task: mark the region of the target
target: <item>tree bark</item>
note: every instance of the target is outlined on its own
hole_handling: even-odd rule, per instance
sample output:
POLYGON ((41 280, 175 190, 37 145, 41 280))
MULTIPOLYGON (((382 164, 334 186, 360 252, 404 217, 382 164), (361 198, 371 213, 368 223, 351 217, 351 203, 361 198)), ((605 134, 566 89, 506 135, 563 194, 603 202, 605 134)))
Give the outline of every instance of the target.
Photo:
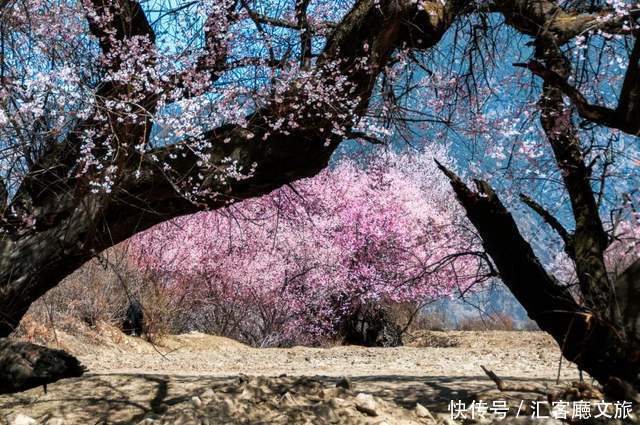
MULTIPOLYGON (((534 38, 536 61, 524 65, 544 78, 540 102, 540 121, 560 172, 571 204, 575 227, 573 232, 568 232, 559 221, 526 195, 521 196, 522 200, 541 216, 561 237, 565 244, 565 250, 575 265, 579 289, 579 298, 574 298, 567 288, 560 285, 544 268, 530 246, 520 233, 514 220, 487 182, 476 181, 478 192, 471 191, 453 172, 441 167, 449 178, 459 200, 479 234, 503 281, 539 326, 557 341, 565 357, 603 383, 624 381, 636 389, 640 389, 640 345, 629 305, 638 301, 622 298, 635 294, 635 285, 628 282, 629 274, 617 282, 617 292, 605 263, 605 253, 610 241, 603 226, 591 184, 591 169, 586 163, 577 130, 572 120, 573 110, 565 105, 563 95, 567 96, 577 104, 578 113, 584 116, 584 105, 579 104, 579 95, 566 86, 572 67, 560 48, 588 26, 607 25, 606 31, 621 31, 620 23, 614 20, 598 23, 598 15, 607 11, 587 15, 567 12, 555 2, 546 0, 530 1, 497 1, 489 4, 489 9, 502 13, 509 25, 534 38)), ((638 46, 636 41, 625 79, 618 112, 621 119, 637 106, 638 46)), ((593 117, 592 121, 615 128, 621 127, 593 117)))
POLYGON ((441 169, 448 177, 459 201, 465 209, 468 217, 481 236, 484 247, 493 260, 502 280, 526 310, 530 318, 554 338, 560 347, 564 356, 603 384, 613 377, 620 378, 640 390, 640 345, 632 339, 627 339, 624 330, 613 325, 601 315, 576 301, 565 287, 560 286, 554 278, 546 272, 527 241, 523 238, 513 218, 489 184, 484 181, 476 181, 478 192, 473 191, 454 173, 440 165, 441 169))
MULTIPOLYGON (((18 189, 9 209, 14 216, 5 216, 3 221, 7 230, 0 241, 0 337, 10 335, 33 302, 96 254, 158 223, 183 215, 224 207, 233 202, 265 194, 281 186, 302 178, 313 176, 326 166, 332 153, 344 138, 331 133, 334 128, 344 127, 347 134, 354 118, 365 113, 378 76, 398 47, 429 48, 438 42, 456 17, 457 2, 450 2, 445 6, 438 0, 424 2, 425 9, 412 2, 386 2, 380 5, 374 0, 360 0, 334 29, 314 67, 317 78, 330 85, 336 77, 334 63, 338 63, 338 73, 345 76, 349 99, 357 99, 354 109, 328 118, 326 109, 300 98, 299 88, 292 87, 286 96, 294 100, 284 104, 273 103, 249 116, 245 126, 227 125, 207 132, 209 163, 203 167, 197 165, 201 159, 181 143, 157 149, 142 156, 133 152, 118 159, 119 173, 111 194, 91 192, 91 175, 77 177, 76 168, 80 159, 81 133, 104 124, 92 117, 79 124, 64 142, 55 142, 35 164, 18 189), (307 102, 306 118, 299 117, 296 128, 287 133, 268 132, 267 122, 296 112, 307 102), (230 159, 244 170, 256 169, 249 178, 221 182, 215 178, 230 159), (218 193, 217 197, 185 196, 180 184, 200 175, 205 177, 200 189, 218 193), (21 220, 32 223, 26 228, 11 224, 21 220), (170 172, 163 169, 165 164, 170 164, 170 172), (359 65, 365 58, 366 66, 359 65)), ((118 39, 145 36, 152 42, 155 38, 139 3, 129 0, 121 0, 122 8, 107 6, 100 0, 93 0, 97 12, 106 7, 113 16, 110 22, 117 28, 109 31, 90 21, 90 29, 106 53, 112 48, 112 36, 118 39)), ((147 117, 136 122, 120 124, 115 120, 110 130, 129 147, 149 140, 152 124, 147 117)), ((109 83, 98 86, 100 102, 117 99, 127 93, 128 88, 109 83)), ((156 95, 141 93, 142 118, 155 110, 156 95)))

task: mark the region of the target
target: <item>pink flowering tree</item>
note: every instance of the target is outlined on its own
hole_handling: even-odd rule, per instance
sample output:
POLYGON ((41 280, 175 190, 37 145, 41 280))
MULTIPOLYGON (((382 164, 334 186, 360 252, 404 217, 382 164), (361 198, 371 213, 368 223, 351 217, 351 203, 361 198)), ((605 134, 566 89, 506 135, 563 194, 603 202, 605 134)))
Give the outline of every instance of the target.
POLYGON ((176 299, 199 300, 189 320, 197 325, 206 326, 203 322, 212 321, 218 331, 234 331, 255 344, 311 343, 335 336, 346 319, 366 306, 391 302, 420 303, 467 289, 488 274, 482 264, 482 253, 447 185, 446 177, 435 167, 432 150, 417 154, 387 154, 375 156, 363 166, 346 159, 315 176, 262 197, 213 212, 206 212, 164 223, 134 237, 128 247, 136 264, 160 279, 176 299), (220 322, 239 313, 237 328, 220 322))
POLYGON ((0 260, 0 336, 11 334, 32 302, 97 253, 157 223, 203 210, 220 208, 236 201, 262 195, 295 180, 314 175, 325 167, 340 142, 357 136, 377 141, 386 134, 384 126, 368 117, 369 102, 376 94, 377 81, 398 49, 410 47, 428 48, 436 43, 455 20, 458 6, 429 1, 430 12, 414 2, 397 10, 395 3, 288 0, 273 3, 258 1, 179 2, 118 0, 73 0, 60 3, 47 0, 0 1, 2 49, 0 68, 0 139, 2 143, 2 256, 0 260), (424 35, 418 43, 416 31, 424 35))

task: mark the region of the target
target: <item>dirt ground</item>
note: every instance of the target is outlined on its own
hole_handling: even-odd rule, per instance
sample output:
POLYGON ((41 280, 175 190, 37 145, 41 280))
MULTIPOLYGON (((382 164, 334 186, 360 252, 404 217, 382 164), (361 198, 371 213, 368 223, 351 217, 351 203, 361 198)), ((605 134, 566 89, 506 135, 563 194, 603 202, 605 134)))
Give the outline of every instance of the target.
MULTIPOLYGON (((88 370, 84 377, 59 382, 50 386, 46 395, 41 388, 14 395, 0 397, 0 422, 15 423, 22 414, 45 424, 133 424, 142 423, 175 424, 326 424, 419 424, 445 422, 449 401, 490 397, 506 399, 506 395, 496 395, 495 386, 482 371, 481 364, 507 381, 527 381, 554 387, 560 356, 558 348, 550 338, 540 332, 430 332, 412 342, 412 346, 397 348, 367 348, 355 347, 267 349, 250 348, 232 340, 198 333, 168 337, 155 346, 140 339, 125 336, 115 330, 107 330, 108 336, 97 342, 62 334, 57 335, 58 345, 79 357, 88 370)), ((564 382, 578 379, 578 370, 564 361, 560 376, 564 382)), ((508 395, 515 401, 519 395, 508 395)))

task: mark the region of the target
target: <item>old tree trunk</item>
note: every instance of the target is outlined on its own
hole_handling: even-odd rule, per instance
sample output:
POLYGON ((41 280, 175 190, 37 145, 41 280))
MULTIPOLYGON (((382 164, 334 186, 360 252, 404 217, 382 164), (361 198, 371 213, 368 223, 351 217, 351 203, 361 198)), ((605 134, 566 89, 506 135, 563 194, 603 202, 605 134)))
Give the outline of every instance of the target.
MULTIPOLYGON (((348 135, 353 118, 365 113, 377 77, 395 50, 401 46, 430 47, 438 42, 455 17, 453 6, 445 7, 435 0, 432 7, 439 12, 433 17, 417 6, 396 7, 395 1, 381 8, 372 0, 358 2, 333 30, 322 53, 314 65, 315 77, 324 84, 330 84, 339 76, 344 76, 343 86, 348 95, 358 101, 350 109, 329 114, 325 106, 304 99, 295 86, 282 96, 291 103, 272 103, 248 117, 243 127, 230 125, 211 130, 208 134, 210 164, 199 166, 201 159, 177 143, 142 155, 131 152, 118 162, 119 174, 111 194, 93 193, 90 188, 91 175, 72 177, 81 158, 79 138, 83 131, 105 125, 91 118, 86 120, 62 142, 53 146, 38 159, 12 199, 3 220, 6 231, 0 241, 0 338, 9 335, 34 301, 96 254, 155 224, 182 215, 226 206, 230 202, 261 195, 298 179, 314 175, 326 166, 332 153, 345 136, 331 133, 337 127, 345 127, 348 135), (198 174, 205 175, 204 188, 222 195, 211 199, 185 197, 179 184, 198 174), (247 171, 255 165, 255 171, 250 178, 219 183, 216 173, 231 158, 247 171), (305 115, 299 119, 294 130, 280 133, 268 130, 267 122, 299 112, 300 105, 308 105, 305 115), (34 223, 27 227, 19 227, 13 223, 34 223), (162 168, 165 163, 170 165, 170 173, 162 168), (339 70, 333 64, 339 59, 339 70)), ((95 0, 97 10, 110 9, 115 36, 122 39, 143 35, 155 37, 140 4, 126 0, 123 7, 103 6, 101 0, 95 0)), ((149 140, 151 123, 145 116, 156 108, 157 94, 149 92, 143 100, 142 118, 132 123, 114 124, 108 129, 130 147, 138 140, 149 140)), ((122 96, 128 89, 109 81, 99 86, 97 97, 102 102, 122 96)), ((89 20, 90 28, 104 51, 109 52, 113 35, 89 20)))
MULTIPOLYGON (((531 318, 557 341, 565 357, 606 386, 611 393, 636 398, 640 385, 640 339, 637 310, 639 282, 636 263, 616 279, 608 273, 605 264, 605 251, 611 241, 604 229, 592 187, 590 170, 585 161, 577 131, 570 118, 571 110, 564 104, 562 90, 552 82, 545 80, 540 102, 542 127, 562 174, 566 191, 571 203, 575 224, 574 232, 567 231, 556 218, 524 193, 520 199, 538 214, 557 232, 564 242, 564 249, 575 265, 580 293, 579 299, 545 270, 529 244, 522 236, 514 220, 488 182, 476 180, 477 191, 473 191, 456 175, 444 167, 439 166, 449 178, 459 201, 465 209, 468 217, 480 234, 485 250, 491 257, 502 280, 524 307, 531 318)), ((546 34, 536 38, 536 57, 548 72, 566 79, 570 69, 567 61, 558 47, 556 38, 546 34)))
MULTIPOLYGON (((608 273, 605 263, 605 251, 613 239, 604 229, 592 184, 591 165, 585 162, 586 148, 582 146, 572 117, 574 112, 582 118, 600 126, 618 129, 635 136, 639 135, 637 110, 640 105, 640 34, 633 32, 633 44, 617 107, 613 109, 589 103, 584 95, 570 84, 571 64, 563 52, 562 46, 580 32, 581 24, 552 1, 498 1, 489 7, 502 13, 508 24, 534 39, 535 59, 528 63, 513 65, 527 68, 542 79, 543 85, 539 103, 541 125, 553 154, 572 208, 575 227, 571 233, 551 214, 526 194, 521 194, 522 201, 538 214, 563 240, 565 252, 574 263, 578 281, 578 296, 545 270, 529 244, 522 236, 513 218, 487 181, 476 180, 477 191, 472 190, 455 174, 441 166, 476 229, 502 280, 537 324, 557 341, 565 357, 602 383, 612 397, 637 399, 640 388, 640 334, 638 330, 638 312, 640 279, 637 262, 617 278, 608 273)), ((636 11, 631 20, 638 21, 636 11)))
MULTIPOLYGON (((34 158, 29 158, 30 168, 10 198, 3 187, 0 247, 0 338, 8 336, 14 331, 33 302, 98 253, 158 223, 183 215, 223 207, 246 198, 259 196, 298 179, 314 175, 326 166, 332 153, 342 140, 351 137, 353 123, 365 114, 377 79, 399 47, 426 49, 436 45, 457 15, 457 2, 425 1, 420 7, 414 2, 379 2, 372 0, 359 0, 339 23, 333 23, 322 52, 311 63, 310 49, 302 49, 300 62, 319 86, 335 86, 332 99, 306 99, 307 93, 295 84, 246 118, 242 125, 227 125, 209 130, 204 137, 206 147, 196 155, 192 150, 184 148, 189 139, 142 153, 132 148, 149 142, 161 87, 137 87, 135 103, 130 101, 131 86, 112 79, 98 83, 95 96, 96 112, 76 125, 63 140, 49 140, 34 158), (83 164, 82 137, 88 131, 93 133, 95 146, 110 146, 117 155, 110 160, 116 171, 110 193, 92 191, 92 180, 98 180, 98 172, 78 173, 83 164), (222 180, 221 173, 231 161, 241 170, 255 170, 248 178, 222 180), (110 111, 109 105, 119 102, 134 103, 133 118, 123 118, 110 111), (284 132, 269 127, 280 119, 290 120, 293 115, 296 122, 284 132), (214 193, 218 196, 189 195, 188 182, 199 179, 198 193, 214 193)), ((155 34, 140 3, 132 0, 93 0, 86 3, 94 10, 87 14, 88 27, 105 56, 116 58, 104 65, 105 72, 119 72, 121 64, 113 49, 132 40, 151 42, 140 55, 143 69, 126 71, 144 73, 144 67, 155 62, 155 34)), ((194 66, 197 72, 208 71, 212 84, 228 69, 233 69, 217 44, 225 39, 206 35, 200 59, 194 66)), ((299 2, 297 27, 308 47, 306 11, 309 2, 299 2)), ((188 77, 179 72, 166 78, 167 89, 185 88, 188 77)), ((0 7, 1 19, 11 5, 5 1, 0 7)), ((11 343, 5 343, 6 358, 11 358, 11 343)), ((98 156, 105 153, 96 147, 93 154, 98 156)), ((240 7, 238 2, 228 2, 231 8, 240 7)), ((231 20, 241 15, 230 10, 231 20)), ((185 97, 198 95, 182 90, 185 97)))

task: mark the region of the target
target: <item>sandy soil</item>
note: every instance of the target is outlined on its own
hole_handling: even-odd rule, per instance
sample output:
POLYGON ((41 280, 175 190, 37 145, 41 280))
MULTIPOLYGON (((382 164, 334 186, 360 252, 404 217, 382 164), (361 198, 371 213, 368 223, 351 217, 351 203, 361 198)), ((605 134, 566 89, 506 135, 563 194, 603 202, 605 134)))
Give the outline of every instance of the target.
MULTIPOLYGON (((59 382, 50 386, 47 395, 40 388, 10 396, 0 396, 0 422, 15 421, 16 415, 23 414, 49 424, 223 423, 272 424, 280 423, 409 424, 432 423, 436 419, 445 417, 449 401, 496 396, 495 386, 484 374, 480 366, 485 366, 506 380, 525 380, 554 386, 560 357, 558 348, 546 334, 532 332, 462 332, 428 333, 413 343, 427 347, 377 348, 345 347, 322 348, 254 349, 228 339, 196 333, 169 337, 156 346, 113 330, 99 343, 91 343, 69 335, 58 335, 59 345, 78 356, 90 371, 82 378, 59 382), (335 385, 345 376, 351 380, 342 387, 335 385), (417 402, 431 411, 429 417, 420 407, 416 411, 417 402)), ((561 374, 563 381, 577 380, 578 370, 564 362, 561 374)))

